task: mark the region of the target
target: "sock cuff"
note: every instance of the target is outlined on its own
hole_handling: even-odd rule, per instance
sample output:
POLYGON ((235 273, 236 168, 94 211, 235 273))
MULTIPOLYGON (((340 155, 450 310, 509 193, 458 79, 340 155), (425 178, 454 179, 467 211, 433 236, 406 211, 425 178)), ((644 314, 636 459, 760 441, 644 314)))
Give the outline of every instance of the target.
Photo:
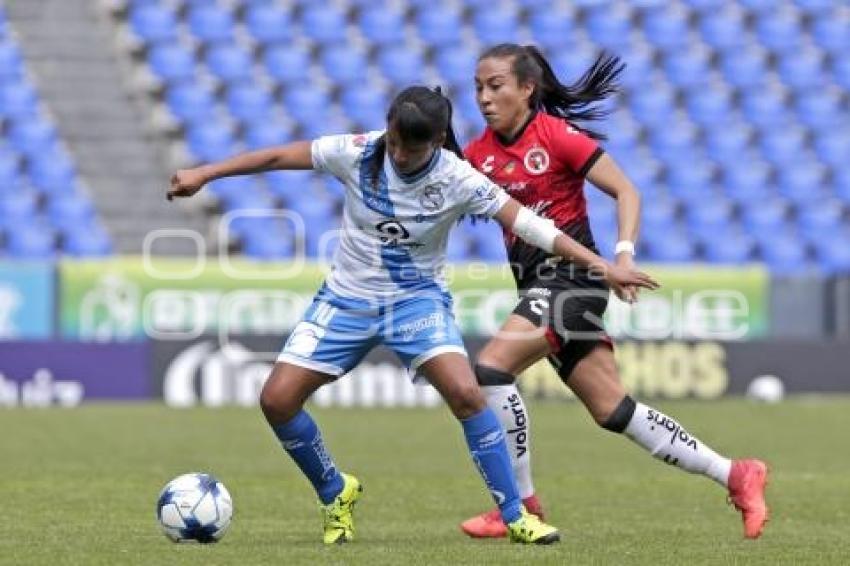
POLYGON ((608 430, 617 433, 621 433, 625 430, 632 418, 636 409, 637 403, 627 394, 621 401, 602 426, 608 430))
POLYGON ((305 431, 313 426, 313 421, 307 412, 302 409, 291 419, 284 423, 274 425, 273 429, 277 435, 282 440, 288 440, 297 438, 305 431))
POLYGON ((474 371, 479 385, 484 386, 501 386, 514 384, 516 380, 516 376, 508 372, 480 364, 475 364, 474 371))
POLYGON ((489 407, 485 407, 481 412, 460 421, 466 434, 474 436, 484 434, 489 432, 496 428, 502 428, 494 412, 489 407))

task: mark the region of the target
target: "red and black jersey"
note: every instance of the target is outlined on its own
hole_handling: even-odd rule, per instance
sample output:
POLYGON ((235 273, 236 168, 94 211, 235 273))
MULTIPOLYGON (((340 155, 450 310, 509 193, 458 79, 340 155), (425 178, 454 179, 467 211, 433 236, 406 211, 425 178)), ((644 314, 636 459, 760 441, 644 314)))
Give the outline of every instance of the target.
MULTIPOLYGON (((542 112, 536 112, 513 140, 505 140, 488 127, 481 136, 466 147, 465 154, 472 165, 502 187, 515 199, 541 216, 552 219, 559 228, 584 245, 596 251, 587 218, 587 207, 583 191, 585 175, 604 151, 597 142, 562 119, 542 112)), ((505 234, 509 258, 520 286, 550 255, 517 239, 511 234, 505 234), (522 268, 521 274, 517 272, 517 266, 522 268)))

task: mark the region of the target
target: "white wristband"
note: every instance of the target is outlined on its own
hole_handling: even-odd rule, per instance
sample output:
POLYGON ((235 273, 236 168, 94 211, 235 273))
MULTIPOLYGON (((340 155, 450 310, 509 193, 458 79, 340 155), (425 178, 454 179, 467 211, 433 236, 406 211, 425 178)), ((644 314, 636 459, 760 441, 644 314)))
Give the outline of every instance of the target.
POLYGON ((617 243, 615 247, 615 255, 619 255, 621 253, 628 253, 634 256, 635 254, 635 246, 634 242, 626 240, 622 240, 617 243))

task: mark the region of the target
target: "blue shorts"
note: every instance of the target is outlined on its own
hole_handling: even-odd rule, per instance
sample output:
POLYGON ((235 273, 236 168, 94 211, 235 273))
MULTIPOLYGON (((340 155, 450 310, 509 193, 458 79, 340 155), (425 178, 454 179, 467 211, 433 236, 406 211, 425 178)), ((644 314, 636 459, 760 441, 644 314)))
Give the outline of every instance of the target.
POLYGON ((337 377, 341 376, 353 369, 375 346, 383 344, 394 351, 413 376, 422 364, 437 355, 449 352, 467 354, 452 312, 452 301, 449 293, 419 293, 388 304, 376 305, 364 300, 339 296, 323 285, 288 339, 277 361, 290 363, 337 377))

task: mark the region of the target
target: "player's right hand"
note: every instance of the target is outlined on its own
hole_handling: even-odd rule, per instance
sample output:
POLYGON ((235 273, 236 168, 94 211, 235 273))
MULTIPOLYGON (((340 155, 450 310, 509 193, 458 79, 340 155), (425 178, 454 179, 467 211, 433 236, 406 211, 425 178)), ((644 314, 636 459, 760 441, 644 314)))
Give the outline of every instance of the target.
POLYGON ((645 273, 633 269, 629 269, 616 264, 609 264, 605 274, 605 277, 611 288, 620 299, 630 303, 636 301, 636 295, 632 292, 630 288, 643 288, 651 290, 658 289, 660 286, 652 277, 645 273))
POLYGON ((172 175, 170 188, 167 194, 167 199, 170 201, 177 197, 182 198, 191 197, 199 191, 207 181, 206 176, 200 171, 200 167, 191 169, 185 169, 179 170, 172 175))

